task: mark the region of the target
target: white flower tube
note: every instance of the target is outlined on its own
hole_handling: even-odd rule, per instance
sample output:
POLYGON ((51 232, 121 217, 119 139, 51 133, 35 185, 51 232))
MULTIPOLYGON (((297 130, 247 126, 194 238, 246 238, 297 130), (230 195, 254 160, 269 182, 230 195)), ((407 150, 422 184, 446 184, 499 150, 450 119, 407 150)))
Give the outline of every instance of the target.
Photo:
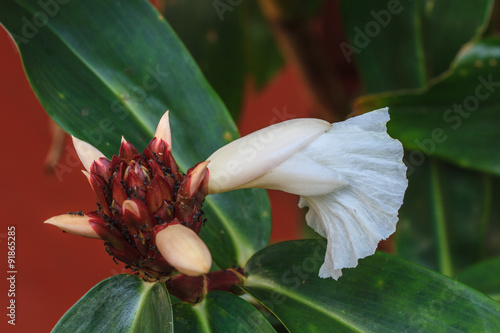
POLYGON ((237 140, 221 148, 208 158, 209 179, 208 186, 209 193, 218 193, 240 188, 256 187, 280 190, 300 195, 299 207, 310 207, 306 217, 308 225, 328 240, 325 261, 320 270, 319 277, 338 279, 342 274, 340 269, 355 267, 359 259, 374 253, 380 240, 385 239, 395 231, 399 211, 407 186, 406 167, 402 161, 403 149, 400 142, 389 137, 386 131, 386 124, 389 119, 388 108, 383 108, 331 125, 321 120, 307 119, 297 119, 274 125, 237 140))

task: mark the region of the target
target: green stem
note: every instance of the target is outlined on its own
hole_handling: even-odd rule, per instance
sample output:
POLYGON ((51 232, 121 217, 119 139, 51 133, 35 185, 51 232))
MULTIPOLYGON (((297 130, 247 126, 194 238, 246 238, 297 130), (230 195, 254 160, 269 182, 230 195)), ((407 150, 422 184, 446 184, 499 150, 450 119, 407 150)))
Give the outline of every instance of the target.
POLYGON ((490 217, 492 201, 492 180, 490 175, 483 175, 484 195, 482 213, 479 222, 479 249, 478 253, 480 258, 484 257, 485 250, 487 233, 490 217))
POLYGON ((438 244, 438 252, 439 256, 440 272, 445 275, 449 276, 453 276, 453 269, 447 235, 446 221, 443 207, 444 206, 438 172, 438 162, 431 158, 431 173, 432 195, 434 206, 434 214, 438 244))

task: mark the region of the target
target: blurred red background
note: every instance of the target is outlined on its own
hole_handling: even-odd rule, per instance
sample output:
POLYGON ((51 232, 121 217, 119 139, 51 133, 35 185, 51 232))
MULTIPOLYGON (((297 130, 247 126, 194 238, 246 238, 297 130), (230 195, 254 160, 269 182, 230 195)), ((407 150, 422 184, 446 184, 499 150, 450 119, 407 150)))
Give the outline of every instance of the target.
MULTIPOLYGON (((1 193, 0 207, 2 212, 0 235, 1 258, 4 275, 1 284, 2 331, 33 332, 48 332, 63 314, 71 306, 93 286, 103 279, 116 274, 125 272, 122 265, 116 265, 105 252, 102 242, 64 234, 56 228, 41 223, 52 216, 72 211, 90 211, 94 209, 94 200, 86 179, 80 172, 81 166, 74 163, 74 153, 67 141, 61 160, 64 167, 57 175, 44 172, 44 162, 50 146, 51 136, 49 119, 32 91, 24 74, 17 50, 5 31, 0 28, 0 47, 2 54, 0 65, 0 106, 3 119, 0 138, 3 148, 0 183, 1 193), (6 316, 8 303, 7 264, 7 226, 16 226, 16 327, 8 326, 6 316)), ((297 117, 313 116, 311 103, 294 67, 287 65, 269 84, 261 93, 248 86, 239 126, 243 135, 270 124, 274 116, 273 109, 297 117)), ((302 228, 302 214, 297 207, 298 197, 284 193, 270 191, 273 220, 272 242, 299 238, 302 228)))

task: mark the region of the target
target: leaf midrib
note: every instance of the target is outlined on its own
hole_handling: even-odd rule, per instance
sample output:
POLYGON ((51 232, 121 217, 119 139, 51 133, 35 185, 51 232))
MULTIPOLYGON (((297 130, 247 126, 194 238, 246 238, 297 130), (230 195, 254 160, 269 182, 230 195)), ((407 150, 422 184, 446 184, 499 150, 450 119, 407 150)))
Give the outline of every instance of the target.
POLYGON ((225 230, 231 237, 232 243, 235 249, 237 256, 238 263, 242 266, 244 266, 248 257, 242 249, 238 244, 242 244, 246 245, 246 248, 251 249, 255 254, 256 250, 252 245, 247 242, 247 238, 242 236, 237 230, 231 227, 231 223, 227 222, 229 221, 226 214, 220 210, 219 206, 213 203, 213 199, 207 196, 205 202, 209 203, 212 210, 219 218, 219 221, 225 226, 225 230), (238 238, 239 242, 235 242, 238 238))
POLYGON ((266 279, 262 277, 255 275, 250 275, 245 286, 252 287, 257 287, 268 290, 274 292, 278 292, 282 295, 284 295, 317 311, 341 323, 345 326, 352 329, 354 333, 355 332, 363 333, 364 331, 346 319, 327 311, 320 306, 310 301, 305 297, 301 297, 297 293, 293 293, 293 290, 285 288, 281 285, 276 284, 272 284, 266 279))
POLYGON ((213 332, 212 331, 209 322, 206 307, 206 299, 200 303, 195 306, 192 307, 196 315, 199 319, 200 325, 204 328, 204 332, 209 333, 213 332))

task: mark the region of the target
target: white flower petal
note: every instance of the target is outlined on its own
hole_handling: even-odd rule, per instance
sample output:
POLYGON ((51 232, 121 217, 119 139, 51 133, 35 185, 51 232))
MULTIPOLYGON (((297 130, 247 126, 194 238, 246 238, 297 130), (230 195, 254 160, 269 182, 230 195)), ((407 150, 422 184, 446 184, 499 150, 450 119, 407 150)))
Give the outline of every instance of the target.
POLYGON ((232 190, 257 178, 281 164, 323 134, 328 131, 331 126, 328 122, 317 119, 294 119, 267 127, 236 140, 218 150, 207 159, 209 172, 208 190, 210 194, 232 190))
POLYGON ((407 187, 406 168, 402 161, 403 149, 400 142, 389 137, 386 131, 386 123, 389 119, 387 108, 367 113, 340 123, 335 123, 328 133, 318 138, 300 153, 335 170, 348 180, 349 184, 330 193, 316 196, 303 196, 299 203, 300 207, 310 207, 305 219, 309 225, 328 240, 327 251, 324 263, 320 270, 320 278, 332 277, 336 279, 342 275, 341 268, 356 267, 358 260, 374 253, 379 241, 386 238, 394 232, 398 218, 398 211, 403 202, 404 193, 407 187))
POLYGON ((88 172, 90 172, 90 168, 94 161, 98 161, 100 157, 105 157, 105 155, 92 145, 73 136, 72 137, 73 144, 78 155, 83 165, 88 172))
POLYGON ((269 171, 262 176, 237 188, 262 188, 278 190, 294 194, 303 195, 319 195, 329 193, 348 184, 347 179, 334 170, 328 168, 299 152, 291 157, 279 166, 269 171))

